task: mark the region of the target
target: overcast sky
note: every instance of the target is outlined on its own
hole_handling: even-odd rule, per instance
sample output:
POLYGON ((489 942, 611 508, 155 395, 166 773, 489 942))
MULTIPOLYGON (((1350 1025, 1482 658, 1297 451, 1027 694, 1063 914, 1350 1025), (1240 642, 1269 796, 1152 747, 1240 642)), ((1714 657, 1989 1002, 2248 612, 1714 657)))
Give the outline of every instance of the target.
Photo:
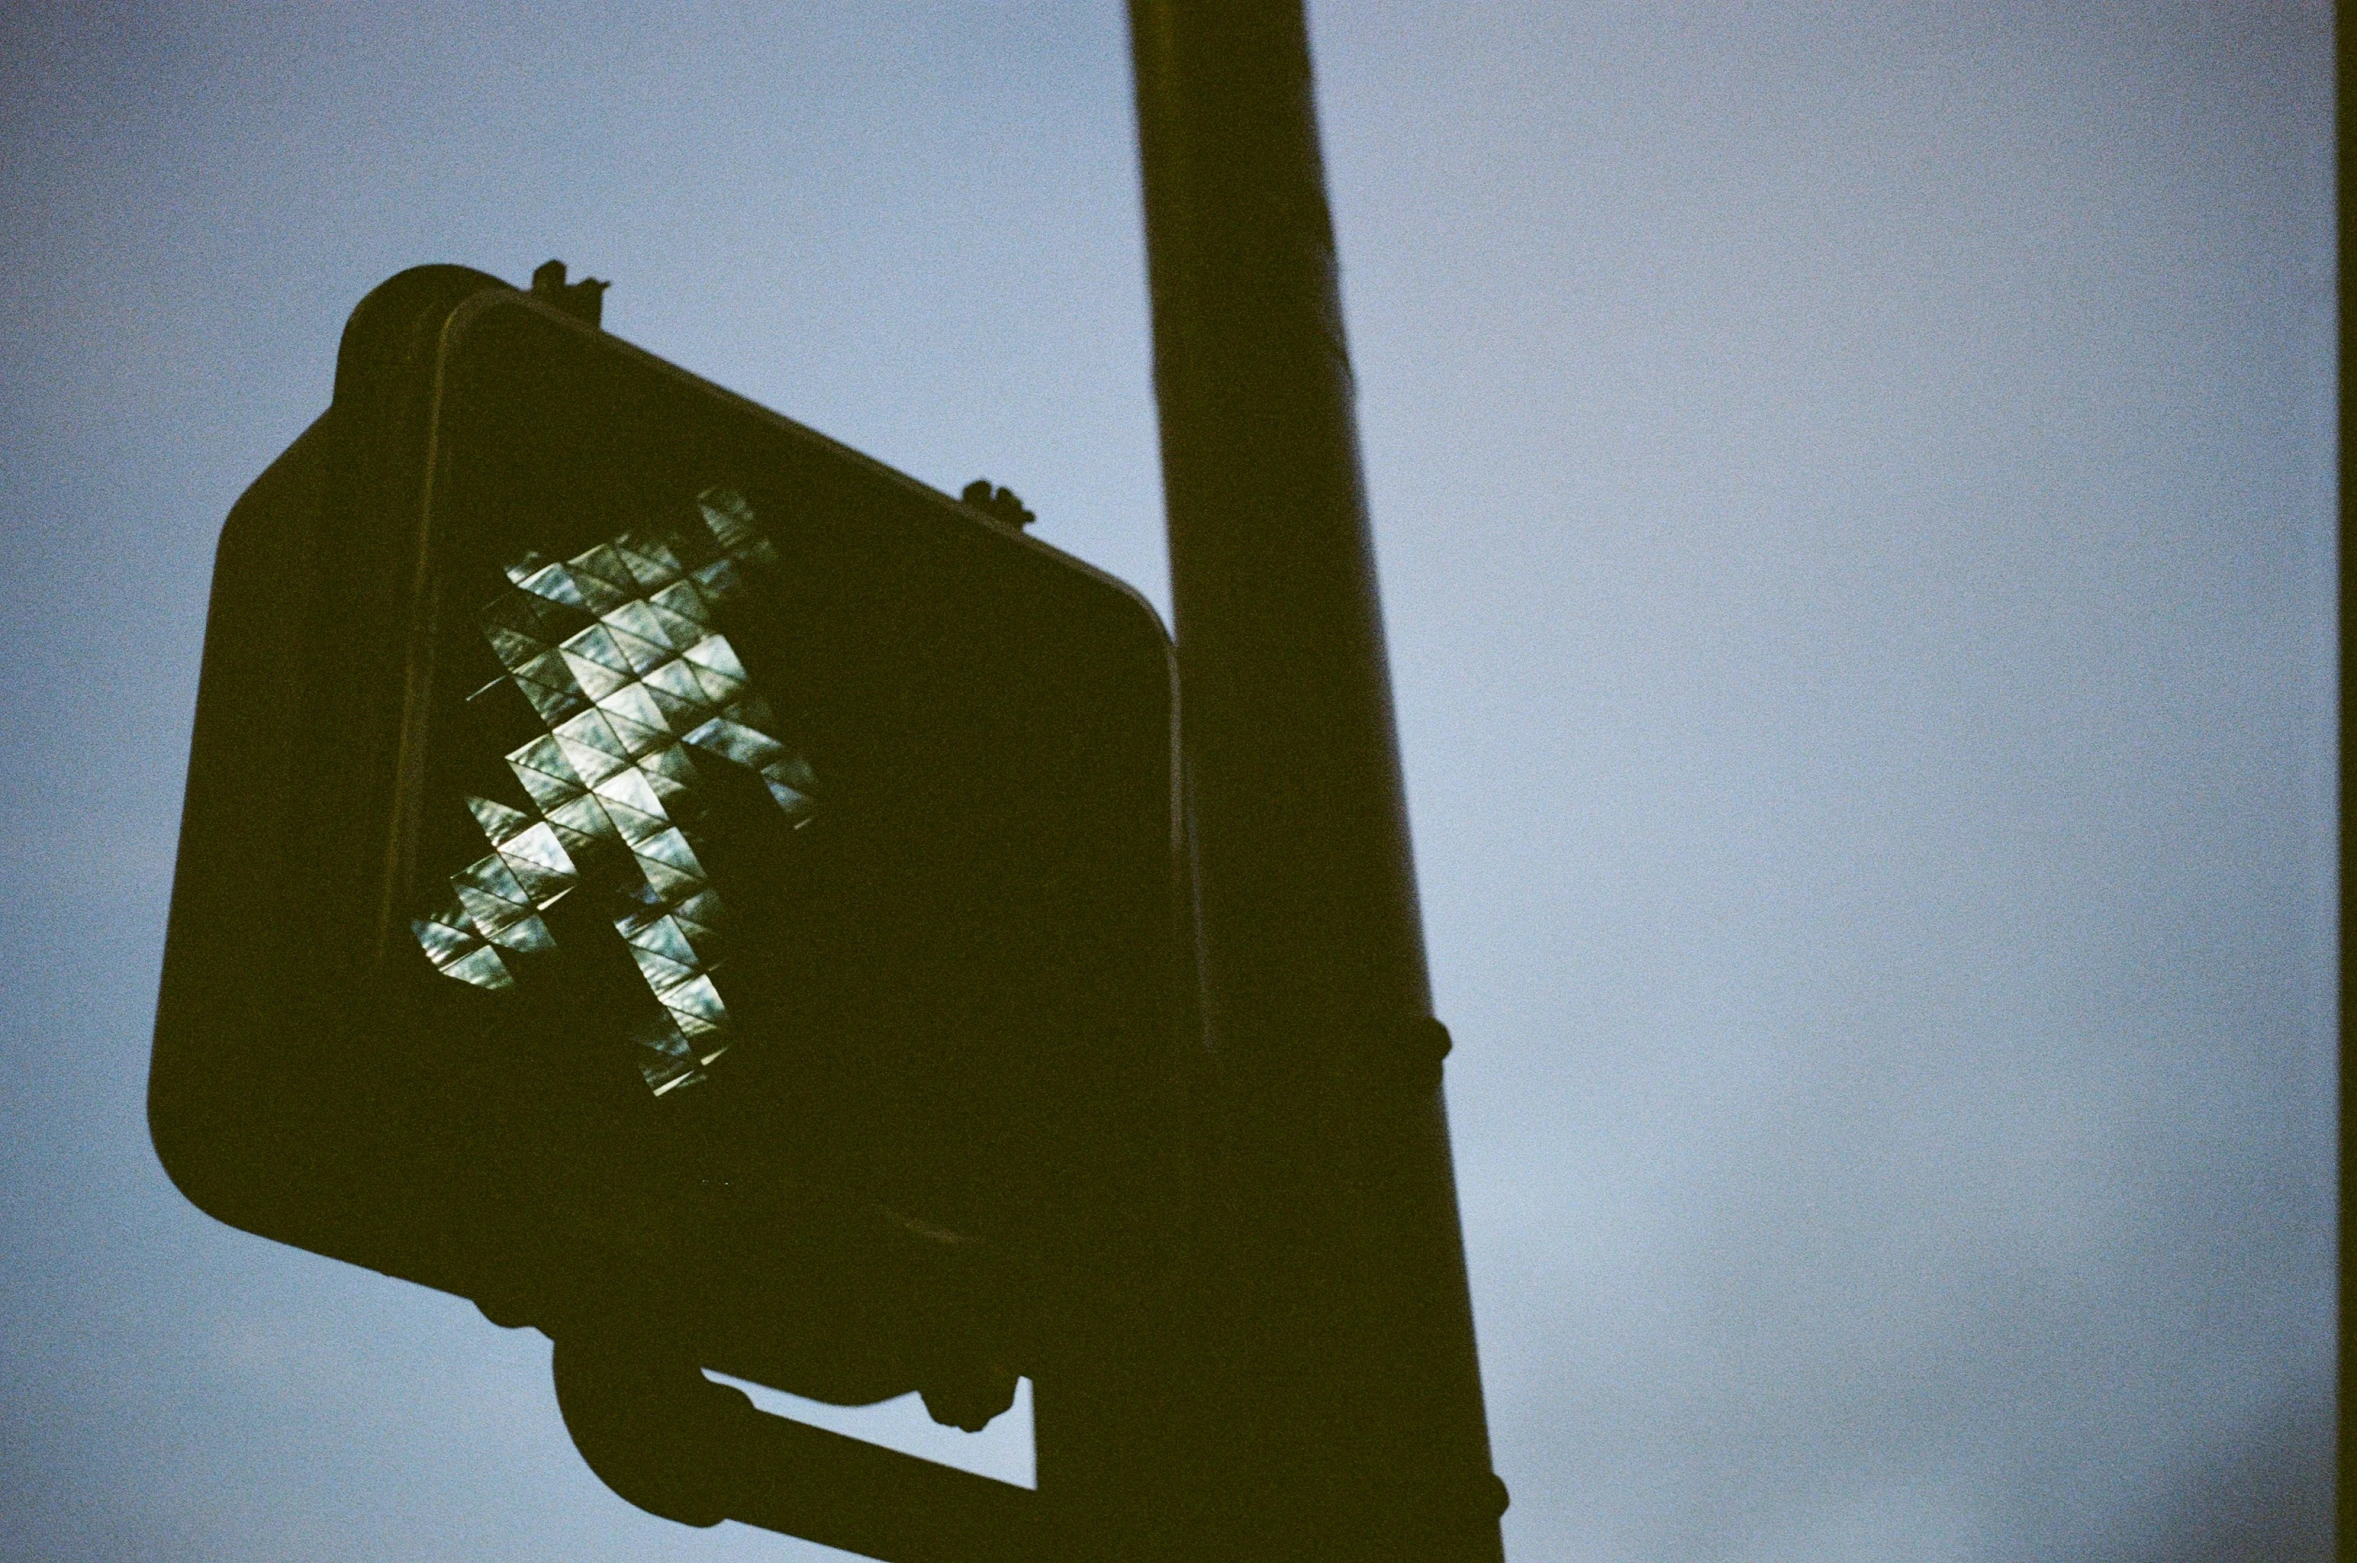
MULTIPOLYGON (((1509 1549, 1519 1563, 2198 1563, 2248 1554, 2320 1559, 2333 1340, 2333 275, 2328 6, 1386 4, 1313 6, 1320 92, 1438 1009, 1454 1030, 1450 1106, 1509 1549)), ((495 1330, 468 1304, 241 1235, 196 1212, 164 1180, 142 1117, 147 1050, 214 535, 235 495, 325 404, 342 319, 373 283, 411 263, 461 261, 519 281, 550 255, 609 279, 608 329, 945 489, 984 473, 1021 491, 1046 539, 1167 601, 1124 20, 1117 4, 94 6, 17 0, 0 10, 0 526, 7 562, 0 853, 0 1557, 105 1560, 727 1560, 821 1555, 741 1525, 693 1532, 633 1511, 582 1468, 557 1420, 541 1336, 495 1330)), ((1022 1474, 1024 1427, 1012 1417, 968 1448, 983 1469, 1022 1474)), ((856 1421, 951 1446, 902 1405, 856 1421)))

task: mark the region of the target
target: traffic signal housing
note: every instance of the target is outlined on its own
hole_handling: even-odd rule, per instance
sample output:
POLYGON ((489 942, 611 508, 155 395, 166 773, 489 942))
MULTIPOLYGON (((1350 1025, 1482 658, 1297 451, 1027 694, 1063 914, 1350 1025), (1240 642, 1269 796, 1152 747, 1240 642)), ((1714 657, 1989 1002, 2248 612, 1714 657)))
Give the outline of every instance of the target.
POLYGON ((164 1166, 198 1206, 246 1230, 477 1300, 486 1312, 846 1404, 922 1389, 948 1419, 978 1423, 1018 1373, 1119 1356, 1121 1295, 1148 1295, 1176 1261, 1185 972, 1170 642, 1136 593, 1006 524, 606 335, 562 305, 463 268, 427 267, 377 288, 347 325, 331 408, 252 486, 226 523, 216 568, 151 1070, 150 1123, 164 1166))

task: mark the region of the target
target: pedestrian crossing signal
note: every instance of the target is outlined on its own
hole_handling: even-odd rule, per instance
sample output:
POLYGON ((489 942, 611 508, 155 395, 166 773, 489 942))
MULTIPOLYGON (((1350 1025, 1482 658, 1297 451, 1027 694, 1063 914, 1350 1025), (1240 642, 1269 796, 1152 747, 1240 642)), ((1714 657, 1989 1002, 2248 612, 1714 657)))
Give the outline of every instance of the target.
POLYGON ((1136 593, 1024 534, 1005 504, 957 501, 603 334, 563 289, 527 294, 460 268, 420 268, 378 288, 347 327, 332 406, 239 501, 218 555, 151 1072, 151 1127, 166 1168, 199 1206, 248 1230, 475 1299, 502 1322, 643 1338, 649 1350, 803 1394, 854 1404, 922 1388, 948 1419, 976 1424, 1054 1353, 1085 1272, 1152 1263, 1173 1197, 1180 958, 1171 645, 1136 593))

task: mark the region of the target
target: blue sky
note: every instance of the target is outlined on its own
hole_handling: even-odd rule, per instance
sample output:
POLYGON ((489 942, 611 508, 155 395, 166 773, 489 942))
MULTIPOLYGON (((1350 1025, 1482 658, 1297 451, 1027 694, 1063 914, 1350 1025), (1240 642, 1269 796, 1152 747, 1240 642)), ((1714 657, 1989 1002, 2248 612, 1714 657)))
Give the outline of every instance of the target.
MULTIPOLYGON (((2333 1332, 2333 274, 2328 11, 2323 5, 1455 6, 1312 7, 1321 101, 1438 1007, 1452 1029, 1451 1114, 1511 1556, 1617 1562, 2201 1560, 2271 1514, 2290 1557, 2322 1483, 2333 1332)), ((147 1148, 141 1095, 213 538, 238 490, 324 406, 343 315, 402 266, 458 260, 519 280, 550 255, 609 279, 608 329, 944 488, 984 473, 1021 491, 1046 539, 1166 600, 1125 28, 1115 5, 24 5, 0 15, 0 520, 10 563, 0 958, 0 1557, 115 1559, 725 1559, 816 1554, 761 1532, 668 1527, 605 1494, 564 1441, 538 1336, 497 1331, 467 1305, 231 1232, 179 1200, 147 1148)), ((984 1436, 977 1463, 1019 1472, 1019 1424, 984 1436)))

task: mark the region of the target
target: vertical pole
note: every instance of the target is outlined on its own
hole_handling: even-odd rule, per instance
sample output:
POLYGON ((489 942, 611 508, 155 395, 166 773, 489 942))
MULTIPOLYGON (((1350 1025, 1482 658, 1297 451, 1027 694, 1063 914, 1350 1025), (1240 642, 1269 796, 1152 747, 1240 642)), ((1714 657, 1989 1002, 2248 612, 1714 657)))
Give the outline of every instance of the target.
POLYGON ((1215 1152, 1202 1208, 1209 1234, 1205 1411, 1192 1485, 1211 1526, 1202 1555, 1265 1558, 1499 1560, 1503 1490, 1491 1470, 1438 1063, 1448 1039, 1430 1005, 1301 0, 1131 0, 1131 16, 1186 762, 1196 846, 1215 1152))

